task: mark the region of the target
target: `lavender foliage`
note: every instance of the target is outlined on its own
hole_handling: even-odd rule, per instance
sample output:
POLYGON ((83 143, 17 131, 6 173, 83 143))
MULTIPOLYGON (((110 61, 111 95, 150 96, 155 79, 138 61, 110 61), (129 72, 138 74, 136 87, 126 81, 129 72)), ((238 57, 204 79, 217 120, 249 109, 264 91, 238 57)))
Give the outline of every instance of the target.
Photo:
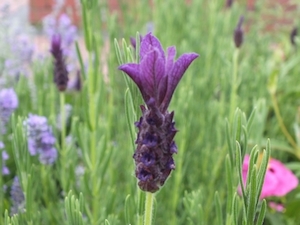
POLYGON ((2 89, 0 92, 0 130, 1 134, 5 134, 6 132, 6 126, 12 114, 18 106, 18 98, 13 88, 9 88, 5 89, 2 89))
POLYGON ((167 110, 175 89, 186 70, 189 66, 199 55, 195 53, 186 53, 182 55, 174 62, 177 49, 173 46, 168 48, 166 55, 158 39, 149 32, 142 40, 140 50, 140 64, 130 63, 121 65, 119 69, 126 73, 137 85, 147 106, 141 105, 142 117, 135 124, 139 131, 136 142, 137 146, 136 150, 133 156, 136 166, 135 174, 138 180, 138 185, 142 190, 150 192, 156 192, 163 185, 173 169, 175 169, 175 165, 172 154, 177 153, 177 147, 173 139, 177 131, 173 120, 174 112, 169 113, 167 110))
POLYGON ((19 180, 17 176, 15 176, 12 184, 10 193, 11 197, 12 205, 10 210, 10 214, 12 215, 16 214, 20 212, 24 212, 25 202, 25 197, 20 184, 19 180))
POLYGON ((28 149, 31 155, 38 155, 39 159, 42 164, 52 164, 56 161, 57 157, 57 151, 55 147, 56 138, 54 136, 51 128, 48 124, 47 118, 42 116, 34 115, 30 114, 27 120, 23 122, 25 126, 26 126, 28 139, 28 149))

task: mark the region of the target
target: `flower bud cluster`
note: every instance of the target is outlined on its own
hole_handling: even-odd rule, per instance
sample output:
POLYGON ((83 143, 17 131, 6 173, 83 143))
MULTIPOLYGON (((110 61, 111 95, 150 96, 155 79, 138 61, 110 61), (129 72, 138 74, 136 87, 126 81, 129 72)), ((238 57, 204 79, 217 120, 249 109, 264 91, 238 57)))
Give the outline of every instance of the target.
POLYGON ((136 139, 137 148, 133 156, 136 166, 136 176, 139 180, 138 185, 142 190, 150 192, 156 192, 165 182, 172 170, 175 170, 175 164, 172 155, 177 152, 177 147, 173 139, 177 131, 173 119, 174 113, 165 112, 163 115, 154 104, 149 110, 142 106, 141 107, 143 114, 139 121, 135 123, 136 126, 139 130, 137 140, 136 139))

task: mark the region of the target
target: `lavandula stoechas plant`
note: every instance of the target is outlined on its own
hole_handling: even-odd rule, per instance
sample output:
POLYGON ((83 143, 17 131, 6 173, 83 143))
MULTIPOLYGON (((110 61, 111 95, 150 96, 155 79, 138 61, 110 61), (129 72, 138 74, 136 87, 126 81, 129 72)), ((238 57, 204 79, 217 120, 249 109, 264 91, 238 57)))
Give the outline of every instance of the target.
POLYGON ((5 134, 6 132, 6 126, 9 121, 10 117, 14 111, 18 106, 18 98, 13 88, 9 88, 5 89, 2 89, 0 92, 0 132, 1 134, 5 134))
POLYGON ((135 124, 139 130, 136 141, 137 147, 133 156, 136 166, 135 173, 138 180, 139 187, 144 191, 154 193, 163 185, 170 174, 175 168, 175 164, 172 155, 177 152, 177 147, 173 139, 177 131, 173 120, 174 112, 169 113, 168 107, 175 89, 184 73, 193 60, 197 58, 199 54, 193 53, 186 53, 182 55, 174 62, 174 58, 176 54, 176 48, 173 46, 168 48, 166 55, 158 39, 149 32, 142 40, 140 50, 140 64, 130 63, 121 65, 119 69, 126 73, 137 85, 145 102, 146 106, 141 104, 142 116, 135 124))
POLYGON ((39 159, 42 164, 52 164, 56 161, 57 157, 57 151, 54 145, 55 145, 56 139, 53 134, 51 128, 48 124, 47 118, 42 116, 34 115, 29 115, 28 119, 23 123, 26 127, 27 131, 28 149, 31 155, 39 155, 39 159))

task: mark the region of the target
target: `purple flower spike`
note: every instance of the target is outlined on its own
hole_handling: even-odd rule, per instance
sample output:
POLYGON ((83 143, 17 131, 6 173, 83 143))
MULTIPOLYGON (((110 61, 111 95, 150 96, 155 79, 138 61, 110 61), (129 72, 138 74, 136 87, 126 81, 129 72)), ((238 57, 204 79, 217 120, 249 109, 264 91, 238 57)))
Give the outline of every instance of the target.
POLYGON ((137 148, 133 156, 136 166, 135 174, 139 181, 137 185, 144 191, 155 193, 163 185, 173 169, 175 169, 175 165, 172 155, 177 152, 177 147, 173 139, 177 131, 173 122, 174 112, 169 113, 167 109, 175 89, 184 73, 195 58, 199 55, 195 53, 187 53, 182 55, 175 61, 176 47, 168 47, 166 55, 158 39, 150 33, 142 38, 140 50, 140 64, 130 63, 122 65, 118 68, 129 75, 137 85, 147 106, 141 105, 142 117, 135 124, 139 131, 136 139, 137 148))
POLYGON ((5 160, 6 162, 9 158, 9 156, 5 150, 3 150, 5 146, 4 146, 3 142, 0 141, 0 152, 2 152, 2 175, 8 175, 10 172, 8 168, 5 164, 5 160))
POLYGON ((240 48, 243 43, 244 36, 244 32, 242 28, 242 25, 244 20, 244 16, 241 16, 235 30, 234 31, 234 41, 236 48, 240 48))
POLYGON ((9 88, 7 89, 2 89, 0 92, 0 132, 1 134, 5 134, 6 132, 6 126, 9 121, 10 117, 14 111, 15 111, 18 106, 18 98, 14 90, 15 89, 9 88))
POLYGON ((11 215, 14 215, 19 213, 23 213, 25 210, 25 197, 19 180, 17 176, 15 176, 12 184, 10 193, 12 202, 12 205, 10 210, 11 215))
POLYGON ((33 155, 39 155, 39 159, 42 164, 52 164, 56 161, 57 157, 57 151, 54 146, 56 141, 51 128, 48 124, 47 118, 42 116, 34 115, 30 114, 28 118, 24 123, 27 129, 28 139, 27 137, 28 143, 28 149, 30 154, 33 155))
POLYGON ((63 55, 63 51, 61 45, 61 36, 59 35, 53 35, 51 45, 51 52, 54 58, 54 81, 56 84, 60 92, 61 91, 65 91, 66 88, 68 83, 68 71, 66 67, 65 60, 63 55))

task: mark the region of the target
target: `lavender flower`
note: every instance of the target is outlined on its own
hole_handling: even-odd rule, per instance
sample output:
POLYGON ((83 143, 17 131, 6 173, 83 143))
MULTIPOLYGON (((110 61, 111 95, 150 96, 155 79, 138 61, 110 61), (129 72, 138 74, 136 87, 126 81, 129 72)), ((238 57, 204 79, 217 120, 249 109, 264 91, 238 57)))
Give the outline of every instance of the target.
POLYGON ((141 105, 142 117, 135 124, 139 130, 136 142, 137 148, 133 156, 136 166, 135 174, 139 181, 138 184, 142 190, 150 192, 156 192, 165 182, 172 170, 176 168, 172 155, 177 152, 177 147, 173 139, 177 131, 173 122, 174 112, 169 113, 167 110, 175 89, 184 73, 195 58, 199 55, 195 53, 188 53, 181 55, 174 63, 174 58, 176 54, 176 49, 174 46, 167 48, 167 57, 158 39, 149 32, 142 40, 140 50, 140 58, 141 60, 139 64, 131 63, 121 65, 119 69, 126 73, 137 85, 147 106, 141 105))
POLYGON ((19 177, 15 176, 13 181, 10 193, 11 194, 12 206, 10 210, 11 210, 11 215, 12 215, 16 214, 20 212, 24 212, 25 200, 24 194, 18 178, 19 177))
POLYGON ((226 6, 227 8, 231 8, 232 4, 233 4, 233 0, 226 0, 226 6))
POLYGON ((24 123, 27 129, 28 139, 28 149, 31 155, 39 155, 39 159, 42 164, 53 164, 57 158, 57 151, 55 147, 54 147, 56 140, 49 125, 48 124, 46 117, 36 115, 32 115, 30 114, 28 118, 24 123))
POLYGON ((296 46, 296 41, 295 40, 297 36, 298 32, 298 31, 297 27, 294 27, 291 32, 290 35, 290 40, 292 45, 296 46))
POLYGON ((61 37, 61 42, 62 46, 64 53, 63 51, 64 56, 76 55, 74 49, 72 50, 71 48, 77 37, 77 29, 75 25, 73 25, 71 20, 69 16, 65 14, 62 14, 59 19, 58 22, 53 14, 46 17, 43 21, 43 25, 44 33, 51 39, 54 35, 59 34, 61 37))
POLYGON ((56 84, 60 92, 61 91, 65 91, 69 79, 68 76, 68 72, 66 66, 65 61, 62 50, 61 43, 61 36, 59 35, 55 35, 52 37, 51 48, 51 52, 54 58, 54 81, 56 84))
POLYGON ((238 24, 235 30, 234 31, 234 41, 236 48, 238 48, 242 45, 243 41, 244 32, 243 31, 242 26, 244 19, 244 18, 242 15, 239 20, 238 24))
POLYGON ((10 172, 8 168, 7 166, 6 168, 5 161, 8 160, 9 156, 5 150, 3 150, 5 146, 4 146, 3 142, 0 141, 0 149, 2 152, 2 175, 8 175, 10 172))
POLYGON ((3 135, 4 134, 6 133, 6 126, 9 120, 11 115, 18 106, 18 99, 14 89, 10 88, 6 89, 2 89, 0 92, 0 131, 3 135))

